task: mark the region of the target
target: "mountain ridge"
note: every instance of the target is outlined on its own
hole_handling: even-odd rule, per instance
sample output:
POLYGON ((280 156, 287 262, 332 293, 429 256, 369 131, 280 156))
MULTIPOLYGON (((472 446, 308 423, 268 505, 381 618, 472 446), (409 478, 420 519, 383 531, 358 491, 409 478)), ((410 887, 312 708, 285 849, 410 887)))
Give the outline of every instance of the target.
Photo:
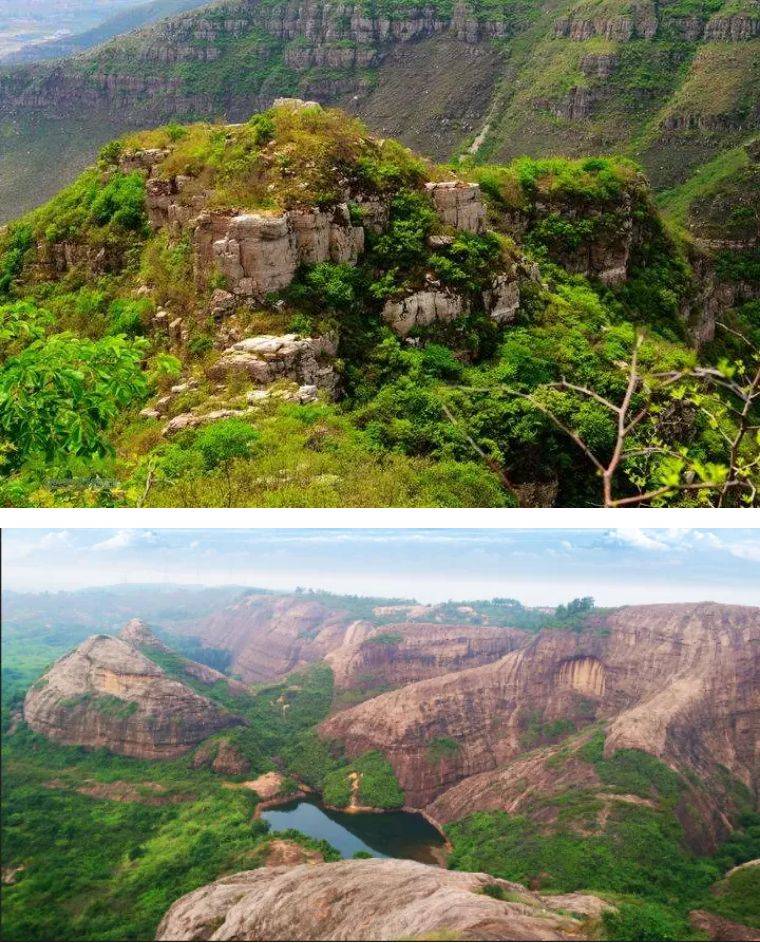
MULTIPOLYGON (((756 89, 760 19, 749 0, 671 4, 611 2, 601 6, 570 0, 535 8, 520 2, 410 4, 390 1, 377 7, 312 0, 282 3, 230 0, 172 18, 58 65, 0 70, 0 116, 33 118, 54 112, 64 119, 68 109, 94 111, 105 117, 118 115, 122 131, 142 124, 222 113, 234 121, 270 104, 275 97, 294 94, 345 107, 377 128, 438 159, 472 147, 481 159, 504 161, 520 155, 627 153, 642 158, 657 185, 676 182, 691 169, 756 132, 760 118, 756 89), (414 77, 420 67, 425 78, 421 85, 414 77), (422 42, 419 56, 405 56, 422 42)), ((0 202, 11 204, 10 189, 0 202)))

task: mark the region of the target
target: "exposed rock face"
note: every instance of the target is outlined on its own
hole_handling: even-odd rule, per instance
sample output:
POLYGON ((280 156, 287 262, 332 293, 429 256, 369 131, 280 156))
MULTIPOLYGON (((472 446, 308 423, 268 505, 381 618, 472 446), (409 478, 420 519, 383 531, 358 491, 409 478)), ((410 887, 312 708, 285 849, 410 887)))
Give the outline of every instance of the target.
POLYGON ((297 865, 322 863, 324 859, 321 853, 315 850, 306 848, 294 842, 287 840, 277 839, 270 842, 266 857, 266 864, 268 868, 281 867, 292 867, 297 865))
POLYGON ((231 775, 243 775, 249 772, 251 767, 247 758, 226 738, 214 740, 202 745, 196 752, 193 758, 192 765, 194 769, 209 767, 216 773, 231 775))
POLYGON ((479 185, 460 181, 446 181, 426 183, 426 189, 442 222, 458 230, 478 233, 485 229, 486 210, 482 200, 479 185))
POLYGON ((225 351, 220 359, 208 369, 208 375, 213 379, 223 379, 232 374, 242 374, 258 385, 265 386, 282 379, 292 380, 302 385, 311 385, 324 390, 331 396, 335 391, 338 381, 331 362, 337 353, 337 343, 333 337, 301 337, 295 333, 281 336, 263 335, 247 338, 234 344, 225 351))
POLYGON ((598 914, 605 906, 604 902, 588 895, 564 895, 560 898, 540 897, 518 885, 480 873, 461 873, 403 860, 372 859, 284 867, 264 868, 228 876, 176 900, 159 925, 156 940, 378 940, 448 938, 463 940, 560 940, 585 938, 581 920, 567 914, 598 914), (482 891, 486 884, 494 884, 518 899, 508 902, 495 899, 482 891))
POLYGON ((172 650, 159 640, 149 627, 142 620, 136 619, 132 619, 125 625, 119 633, 119 638, 136 648, 144 646, 148 647, 160 652, 168 653, 172 650))
POLYGON ((89 638, 73 652, 59 660, 28 692, 24 704, 24 718, 31 728, 58 743, 108 749, 115 753, 147 759, 158 759, 178 756, 216 731, 241 721, 183 684, 169 678, 161 668, 124 640, 98 634, 89 638))
POLYGON ((695 910, 690 912, 689 916, 692 927, 706 936, 709 941, 729 941, 729 943, 757 943, 760 939, 760 929, 753 928, 731 921, 724 917, 702 910, 695 910))
MULTIPOLYGON (((170 647, 166 646, 152 631, 145 623, 138 619, 134 619, 129 621, 119 633, 119 637, 141 651, 145 648, 167 654, 175 654, 170 647)), ((212 685, 220 681, 225 682, 232 693, 249 694, 247 686, 206 665, 184 658, 180 658, 181 669, 184 674, 206 685, 212 685)))
POLYGON ((334 263, 355 263, 364 246, 364 229, 351 224, 348 208, 344 203, 327 210, 315 208, 292 210, 278 216, 248 213, 233 216, 205 213, 198 218, 194 232, 196 266, 199 271, 206 271, 211 263, 224 276, 231 291, 238 295, 262 297, 268 293, 287 287, 293 279, 299 265, 330 261, 334 263))
POLYGON ((383 319, 400 337, 405 337, 416 329, 428 327, 435 323, 448 323, 463 315, 467 309, 466 301, 462 296, 450 291, 441 289, 433 289, 416 292, 398 301, 386 301, 382 314, 383 319))
POLYGON ((436 822, 445 823, 463 819, 475 809, 484 811, 501 810, 517 815, 537 797, 547 798, 564 794, 570 789, 603 787, 592 766, 573 757, 566 759, 559 765, 550 762, 557 752, 558 747, 546 746, 520 755, 496 769, 467 777, 441 794, 425 808, 436 822))
POLYGON ((335 685, 338 689, 391 686, 396 687, 443 674, 495 661, 505 654, 523 645, 529 636, 523 631, 495 627, 442 625, 434 623, 399 623, 385 626, 359 639, 354 636, 343 645, 327 654, 326 660, 333 670, 335 685))
POLYGON ((281 793, 284 782, 284 777, 279 773, 272 771, 260 775, 254 780, 249 781, 245 785, 256 792, 263 801, 271 800, 281 793))
POLYGON ((353 621, 346 613, 331 609, 319 602, 296 596, 249 595, 221 611, 199 625, 195 632, 202 640, 233 653, 232 671, 250 683, 278 678, 297 668, 321 659, 330 650, 341 645, 353 621))
MULTIPOLYGON (((546 630, 525 648, 508 654, 495 663, 420 682, 377 697, 326 720, 319 729, 324 737, 344 741, 350 756, 376 748, 387 754, 410 804, 420 807, 463 778, 501 767, 525 749, 521 742, 529 716, 539 717, 543 723, 563 719, 583 725, 593 718, 607 721, 606 752, 628 747, 642 750, 706 777, 721 764, 753 790, 759 786, 758 746, 760 723, 760 666, 756 654, 760 633, 760 609, 707 603, 702 604, 626 607, 613 612, 580 633, 546 630), (458 749, 439 762, 430 762, 429 745, 442 736, 456 741, 458 749)), ((722 810, 714 809, 718 821, 722 810)))
POLYGON ((485 292, 483 297, 485 308, 492 320, 500 325, 510 323, 514 320, 519 308, 520 300, 519 282, 515 277, 508 275, 500 275, 495 278, 491 289, 485 292))
MULTIPOLYGON (((427 328, 435 324, 447 324, 470 312, 470 300, 455 292, 439 285, 415 292, 400 299, 387 301, 382 312, 383 319, 400 337, 406 337, 415 330, 427 328)), ((482 293, 483 306, 487 314, 498 324, 506 324, 514 320, 520 304, 520 290, 517 272, 497 275, 493 280, 492 287, 482 293)))

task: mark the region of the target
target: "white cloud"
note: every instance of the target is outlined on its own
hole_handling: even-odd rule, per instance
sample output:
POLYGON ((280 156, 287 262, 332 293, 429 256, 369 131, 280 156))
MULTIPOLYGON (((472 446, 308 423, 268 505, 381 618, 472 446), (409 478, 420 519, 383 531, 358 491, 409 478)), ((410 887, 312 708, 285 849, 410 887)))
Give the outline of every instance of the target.
POLYGON ((619 541, 642 550, 653 551, 663 551, 671 549, 671 545, 661 539, 656 539, 637 527, 633 529, 617 529, 611 532, 611 536, 619 541))
POLYGON ((140 543, 153 543, 155 539, 155 534, 151 531, 127 530, 119 530, 112 536, 93 545, 90 549, 97 552, 104 551, 114 551, 128 548, 140 543))
POLYGON ((63 547, 68 547, 72 545, 71 538, 71 533, 66 530, 61 531, 51 531, 43 536, 36 545, 36 549, 46 550, 51 549, 57 549, 63 547))
POLYGON ((760 543, 748 544, 729 545, 726 548, 733 556, 754 562, 760 562, 760 543))

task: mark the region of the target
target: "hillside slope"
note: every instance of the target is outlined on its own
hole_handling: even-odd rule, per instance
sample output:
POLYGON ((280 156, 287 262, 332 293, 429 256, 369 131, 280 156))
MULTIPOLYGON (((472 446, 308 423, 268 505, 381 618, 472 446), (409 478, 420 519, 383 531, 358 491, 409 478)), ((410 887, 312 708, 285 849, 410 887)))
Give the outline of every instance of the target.
POLYGON ((222 115, 236 121, 271 103, 276 96, 296 94, 348 108, 380 132, 392 134, 435 158, 447 157, 477 139, 478 158, 505 160, 526 153, 534 156, 622 152, 641 156, 656 184, 670 183, 758 130, 760 20, 753 0, 687 0, 677 3, 557 0, 534 6, 518 0, 495 0, 485 5, 447 0, 415 5, 392 0, 381 6, 333 3, 328 0, 225 0, 117 39, 83 55, 53 64, 13 68, 0 71, 0 112, 6 157, 15 179, 0 191, 0 206, 8 218, 54 192, 47 181, 59 160, 56 143, 74 137, 77 149, 66 161, 79 167, 112 132, 173 119, 222 115), (24 150, 36 147, 46 155, 33 176, 25 175, 24 150), (96 114, 106 131, 88 130, 96 114))
POLYGON ((0 299, 8 328, 0 352, 0 427, 8 476, 0 487, 3 502, 199 505, 509 506, 637 503, 738 504, 757 500, 754 416, 759 394, 755 363, 760 349, 756 312, 760 283, 754 239, 703 247, 669 231, 638 168, 622 158, 518 160, 508 165, 437 166, 337 112, 289 98, 241 125, 174 124, 109 143, 94 166, 52 201, 0 232, 0 299), (615 449, 619 402, 627 402, 626 448, 615 449), (50 365, 58 383, 45 384, 50 365))
MULTIPOLYGON (((168 677, 162 668, 140 651, 134 644, 135 625, 130 622, 126 634, 127 641, 102 635, 90 637, 72 653, 57 661, 28 692, 24 702, 24 717, 30 728, 56 743, 105 748, 119 754, 147 759, 171 758, 180 755, 213 733, 241 722, 238 718, 181 683, 168 677)), ((197 666, 204 671, 212 672, 204 666, 197 666)))

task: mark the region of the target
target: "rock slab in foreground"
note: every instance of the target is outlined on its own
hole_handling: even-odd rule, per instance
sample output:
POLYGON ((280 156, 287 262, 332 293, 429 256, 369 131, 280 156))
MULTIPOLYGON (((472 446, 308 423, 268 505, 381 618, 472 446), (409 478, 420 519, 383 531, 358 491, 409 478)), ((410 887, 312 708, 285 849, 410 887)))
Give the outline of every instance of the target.
POLYGON ((372 859, 283 867, 269 867, 228 876, 188 894, 174 903, 158 926, 157 940, 241 940, 350 940, 371 941, 428 938, 471 940, 568 940, 585 938, 582 921, 567 915, 567 911, 596 917, 606 905, 598 898, 587 895, 565 895, 560 899, 537 896, 521 886, 483 874, 451 871, 406 860, 372 859), (498 885, 511 900, 499 900, 483 892, 485 886, 498 885))

